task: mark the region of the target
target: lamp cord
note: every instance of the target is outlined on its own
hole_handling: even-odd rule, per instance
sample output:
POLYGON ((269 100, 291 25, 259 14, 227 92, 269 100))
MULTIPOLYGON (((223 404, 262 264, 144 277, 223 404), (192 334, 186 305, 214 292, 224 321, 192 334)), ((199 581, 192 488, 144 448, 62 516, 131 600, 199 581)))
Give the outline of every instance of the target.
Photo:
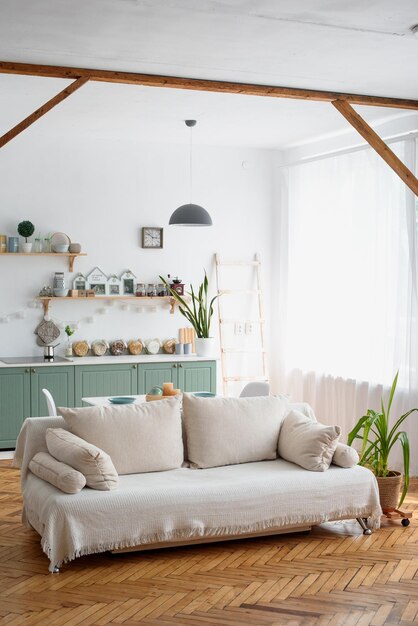
POLYGON ((190 174, 190 204, 192 203, 192 199, 193 181, 193 144, 192 137, 193 127, 190 127, 190 160, 189 164, 190 174))

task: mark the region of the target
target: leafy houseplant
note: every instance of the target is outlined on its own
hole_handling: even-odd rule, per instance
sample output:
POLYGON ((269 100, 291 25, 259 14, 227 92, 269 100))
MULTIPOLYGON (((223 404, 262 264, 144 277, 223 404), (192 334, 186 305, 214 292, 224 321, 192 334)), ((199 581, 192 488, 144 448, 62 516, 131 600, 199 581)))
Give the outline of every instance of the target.
POLYGON ((214 296, 209 302, 208 293, 208 278, 205 270, 204 279, 196 291, 191 284, 188 294, 192 298, 189 306, 187 299, 175 291, 162 276, 159 277, 166 286, 170 295, 178 302, 180 313, 187 319, 194 329, 197 335, 196 346, 196 353, 201 356, 207 356, 212 350, 212 346, 213 340, 210 335, 210 331, 211 319, 213 315, 213 304, 218 296, 214 296))
POLYGON ((412 412, 418 411, 418 407, 411 409, 397 419, 391 428, 390 423, 390 411, 397 384, 399 371, 393 381, 386 408, 382 399, 380 412, 368 409, 367 414, 362 416, 348 437, 348 444, 351 445, 355 439, 360 439, 362 444, 359 464, 370 468, 378 479, 382 509, 384 510, 394 509, 401 506, 407 493, 409 486, 410 449, 408 434, 399 428, 412 412), (404 473, 404 486, 399 502, 398 501, 402 477, 400 473, 389 469, 389 459, 392 448, 398 442, 402 445, 404 473), (387 490, 388 480, 397 486, 390 495, 387 490))
POLYGON ((70 337, 74 334, 75 330, 75 328, 71 328, 71 326, 67 324, 64 330, 67 336, 67 346, 65 355, 68 356, 72 356, 72 348, 70 342, 70 337))
POLYGON ((25 238, 25 243, 21 245, 23 252, 31 252, 32 247, 32 243, 28 243, 28 237, 32 236, 34 232, 35 228, 33 224, 30 221, 26 220, 19 223, 17 229, 19 235, 25 238))

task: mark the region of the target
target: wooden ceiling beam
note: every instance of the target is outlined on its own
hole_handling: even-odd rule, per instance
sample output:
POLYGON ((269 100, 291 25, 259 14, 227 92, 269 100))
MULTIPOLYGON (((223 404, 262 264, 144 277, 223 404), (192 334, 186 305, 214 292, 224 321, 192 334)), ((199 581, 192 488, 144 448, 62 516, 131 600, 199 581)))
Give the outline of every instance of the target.
POLYGON ((79 77, 72 83, 59 93, 39 108, 10 130, 0 137, 0 148, 1 148, 44 115, 61 102, 81 87, 88 81, 88 77, 79 77))
POLYGON ((0 60, 0 73, 71 79, 83 77, 93 81, 128 84, 156 87, 181 89, 258 96, 285 98, 329 102, 336 100, 342 100, 354 104, 418 110, 418 101, 414 100, 335 92, 298 88, 209 80, 187 78, 105 70, 9 62, 0 60))
POLYGON ((357 131, 366 141, 392 169, 402 180, 417 197, 418 195, 418 180, 415 176, 401 160, 396 155, 382 139, 353 108, 349 103, 343 100, 336 100, 332 102, 333 105, 357 131))

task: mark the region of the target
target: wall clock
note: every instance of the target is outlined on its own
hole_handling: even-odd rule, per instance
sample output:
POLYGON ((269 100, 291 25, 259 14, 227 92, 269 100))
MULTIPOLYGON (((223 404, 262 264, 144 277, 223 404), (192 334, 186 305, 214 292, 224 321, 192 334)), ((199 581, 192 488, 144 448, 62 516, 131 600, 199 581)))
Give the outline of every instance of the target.
POLYGON ((163 248, 163 228, 155 227, 142 227, 142 247, 150 249, 159 249, 163 248))

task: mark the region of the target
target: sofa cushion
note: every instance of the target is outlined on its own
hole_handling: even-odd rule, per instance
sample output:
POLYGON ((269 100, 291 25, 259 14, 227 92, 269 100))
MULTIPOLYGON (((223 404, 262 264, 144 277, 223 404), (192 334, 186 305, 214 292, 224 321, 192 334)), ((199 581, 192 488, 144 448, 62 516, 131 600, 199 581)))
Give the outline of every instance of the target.
POLYGON ((109 454, 119 474, 141 473, 173 469, 181 466, 184 459, 182 436, 180 401, 177 397, 148 403, 119 406, 96 406, 77 409, 59 408, 59 412, 64 418, 71 432, 102 449, 109 454))
POLYGON ((318 422, 314 422, 311 418, 296 410, 291 410, 284 420, 280 433, 278 444, 278 452, 280 457, 284 459, 292 462, 308 470, 315 471, 324 471, 328 469, 338 442, 341 431, 340 426, 327 426, 318 422))
POLYGON ((184 393, 183 402, 183 416, 187 442, 188 458, 193 467, 206 468, 277 458, 277 443, 282 422, 287 409, 288 401, 271 396, 244 398, 200 398, 184 393))
POLYGON ((86 479, 84 475, 70 466, 57 460, 47 452, 38 452, 29 463, 29 469, 37 476, 53 485, 65 493, 74 494, 79 492, 86 484, 86 479))
POLYGON ((60 428, 54 429, 48 428, 46 432, 46 442, 49 453, 58 460, 72 467, 80 472, 85 476, 87 486, 94 489, 106 491, 114 489, 118 486, 118 475, 110 457, 106 452, 76 436, 70 432, 60 428))
POLYGON ((359 460, 359 456, 357 451, 352 447, 342 443, 338 442, 332 458, 332 464, 345 468, 350 468, 358 464, 359 460))

